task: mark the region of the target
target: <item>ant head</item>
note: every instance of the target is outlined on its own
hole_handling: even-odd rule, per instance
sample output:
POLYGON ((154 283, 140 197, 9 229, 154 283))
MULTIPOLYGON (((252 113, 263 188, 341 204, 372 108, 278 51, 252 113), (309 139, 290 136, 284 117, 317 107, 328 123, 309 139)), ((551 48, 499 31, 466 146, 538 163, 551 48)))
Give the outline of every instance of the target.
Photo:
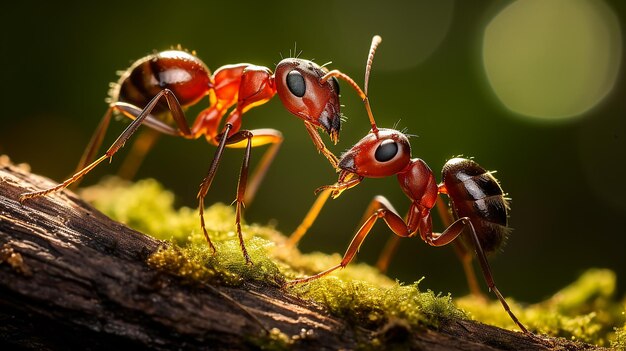
POLYGON ((294 58, 290 58, 280 61, 276 68, 275 77, 276 90, 284 106, 292 113, 316 126, 324 129, 330 136, 335 144, 339 138, 340 124, 339 86, 337 80, 333 77, 324 82, 320 81, 326 72, 323 68, 311 61, 294 58))
POLYGON ((344 172, 354 173, 360 176, 373 178, 390 176, 398 173, 404 169, 410 163, 411 153, 410 145, 407 136, 401 132, 391 129, 380 128, 377 133, 370 132, 350 149, 342 155, 339 161, 339 167, 344 172))

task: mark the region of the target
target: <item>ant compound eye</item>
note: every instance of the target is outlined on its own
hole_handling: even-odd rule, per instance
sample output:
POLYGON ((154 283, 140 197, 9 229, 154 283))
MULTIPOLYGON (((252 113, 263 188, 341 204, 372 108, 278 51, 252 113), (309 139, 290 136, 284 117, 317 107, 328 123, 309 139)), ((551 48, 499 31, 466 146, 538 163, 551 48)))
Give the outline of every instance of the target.
POLYGON ((337 95, 340 95, 340 88, 339 83, 336 77, 331 77, 330 81, 334 88, 334 91, 335 89, 337 95))
POLYGON ((296 70, 293 70, 287 74, 286 81, 287 86, 290 92, 294 95, 298 97, 303 97, 306 91, 306 86, 304 78, 300 72, 296 70))
POLYGON ((397 143, 393 140, 389 139, 382 142, 378 147, 375 152, 375 159, 379 162, 385 162, 389 161, 395 157, 399 149, 397 143))

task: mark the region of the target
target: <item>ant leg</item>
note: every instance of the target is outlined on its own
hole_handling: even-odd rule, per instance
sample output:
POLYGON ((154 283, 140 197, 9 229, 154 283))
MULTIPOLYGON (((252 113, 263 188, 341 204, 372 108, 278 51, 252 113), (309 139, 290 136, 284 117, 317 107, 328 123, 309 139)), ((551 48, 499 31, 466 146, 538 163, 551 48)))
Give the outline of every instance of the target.
MULTIPOLYGON (((485 298, 484 294, 482 293, 476 277, 475 271, 473 265, 472 266, 473 257, 468 249, 462 241, 454 241, 454 250, 462 265, 471 294, 480 298, 485 298)), ((445 228, 449 227, 454 220, 448 206, 440 195, 438 195, 436 205, 439 216, 445 228)), ((441 193, 446 193, 445 186, 444 188, 442 183, 439 187, 441 193)))
POLYGON ((192 137, 192 134, 187 123, 180 105, 172 92, 168 89, 164 89, 152 99, 150 103, 143 109, 128 103, 122 102, 115 102, 110 105, 95 131, 86 148, 77 167, 76 172, 83 168, 92 161, 97 151, 100 147, 105 134, 108 128, 111 117, 114 111, 120 112, 123 115, 133 120, 137 118, 147 111, 147 115, 143 123, 144 125, 161 133, 175 136, 192 137), (174 118, 177 124, 178 129, 172 127, 150 114, 156 103, 151 107, 151 103, 162 98, 165 97, 171 110, 173 116, 179 116, 174 118))
POLYGON ((290 235, 286 244, 288 247, 292 247, 296 246, 301 239, 306 233, 318 216, 321 210, 325 204, 332 192, 332 189, 324 189, 321 193, 317 198, 312 206, 301 223, 294 232, 290 235))
POLYGON ((101 146, 104 136, 109 125, 114 108, 113 106, 110 106, 101 120, 97 127, 81 157, 75 171, 76 173, 93 161, 95 154, 101 146))
MULTIPOLYGON (((158 94, 152 99, 135 119, 126 128, 118 137, 104 154, 96 160, 78 171, 73 175, 62 183, 50 188, 38 191, 24 193, 20 195, 20 202, 27 199, 46 195, 63 189, 80 179, 86 174, 107 158, 111 159, 116 152, 123 147, 127 140, 132 136, 142 123, 151 125, 155 125, 154 120, 147 119, 151 116, 150 114, 161 98, 165 97, 167 100, 173 115, 180 114, 175 118, 183 135, 190 137, 191 133, 182 114, 182 109, 176 98, 170 90, 166 89, 158 94)), ((100 143, 108 124, 106 120, 110 119, 110 114, 119 104, 110 107, 105 116, 104 126, 101 122, 101 131, 94 136, 95 143, 90 147, 88 147, 87 154, 91 154, 95 153, 95 146, 100 143)), ((89 162, 86 158, 85 162, 89 162)))
POLYGON ((378 219, 382 218, 390 229, 397 235, 403 237, 409 237, 415 230, 407 225, 402 217, 398 215, 387 199, 382 196, 376 196, 372 202, 376 205, 368 207, 373 211, 367 214, 367 219, 354 236, 341 262, 337 265, 315 275, 290 281, 284 286, 291 286, 312 281, 325 276, 338 269, 346 267, 352 260, 359 250, 361 245, 378 219))
POLYGON ((142 109, 134 105, 122 102, 117 102, 111 106, 133 121, 144 113, 148 114, 145 118, 144 125, 158 131, 163 134, 174 136, 181 136, 187 138, 193 138, 194 136, 190 129, 181 106, 172 91, 168 89, 164 89, 155 96, 146 107, 142 109), (170 108, 170 112, 176 124, 176 128, 150 114, 158 102, 161 98, 165 98, 170 108), (158 101, 151 105, 155 99, 158 101))
POLYGON ((530 334, 526 327, 521 323, 513 313, 505 299, 496 286, 486 255, 479 240, 472 223, 466 216, 457 220, 448 227, 443 233, 439 234, 431 233, 427 234, 427 243, 433 246, 443 246, 450 243, 460 235, 466 227, 469 228, 469 234, 474 244, 474 248, 485 279, 490 290, 493 291, 503 307, 510 317, 525 334, 530 334))
POLYGON ((246 262, 246 264, 252 265, 252 262, 246 249, 241 228, 241 215, 242 207, 245 207, 244 200, 247 182, 249 162, 252 144, 252 140, 253 134, 249 131, 245 130, 237 133, 230 138, 236 138, 240 135, 247 139, 246 147, 238 181, 237 189, 236 204, 236 218, 235 223, 241 249, 246 262))
MULTIPOLYGON (((118 172, 118 176, 124 179, 132 179, 136 174, 146 155, 156 143, 161 133, 176 136, 182 136, 188 138, 193 138, 197 135, 190 131, 182 110, 178 102, 173 95, 166 95, 166 99, 174 120, 178 125, 178 129, 172 127, 154 116, 148 116, 143 124, 151 128, 140 133, 123 162, 118 172)), ((133 105, 117 102, 117 109, 121 111, 124 115, 133 119, 142 112, 133 105)))
POLYGON ((481 299, 486 299, 486 297, 481 290, 477 279, 473 264, 473 257, 471 253, 462 241, 454 241, 454 250, 462 264, 470 292, 474 296, 481 299))
MULTIPOLYGON (((396 235, 392 235, 387 241, 376 263, 376 267, 378 268, 381 273, 386 273, 392 258, 395 254, 399 246, 400 242, 400 237, 396 235)), ((370 202, 370 203, 361 222, 363 223, 368 213, 372 213, 376 209, 380 208, 380 204, 375 200, 370 202)))
POLYGON ((236 202, 236 226, 242 250, 247 264, 252 264, 244 244, 243 235, 241 229, 241 212, 247 202, 252 200, 261 181, 266 173, 278 150, 283 140, 282 134, 278 131, 273 129, 260 129, 249 131, 245 130, 235 134, 228 140, 232 140, 233 144, 228 143, 227 147, 236 148, 242 145, 236 141, 241 137, 247 138, 246 148, 238 182, 236 202), (272 144, 263 157, 253 173, 251 180, 248 185, 248 173, 251 148, 267 144, 268 143, 272 144))
MULTIPOLYGON (((454 246, 455 251, 463 265, 470 289, 471 292, 477 296, 482 295, 478 286, 472 265, 472 257, 462 245, 462 243, 455 241, 454 246)), ((397 236, 392 236, 387 242, 376 263, 376 267, 383 273, 387 272, 390 263, 397 250, 401 240, 397 236)), ((438 195, 437 200, 437 211, 445 228, 450 227, 453 221, 452 217, 448 211, 448 206, 444 203, 442 198, 438 195)))
MULTIPOLYGON (((350 173, 350 176, 343 179, 333 185, 323 186, 315 190, 315 194, 321 193, 312 206, 299 226, 290 236, 287 243, 288 246, 295 246, 310 227, 316 219, 319 213, 329 197, 336 198, 344 191, 359 184, 363 178, 350 173)), ((361 221, 361 224, 367 217, 367 213, 361 221)))
POLYGON ((349 173, 345 178, 336 183, 332 185, 321 186, 314 191, 315 194, 317 194, 328 189, 332 190, 331 195, 330 195, 332 199, 335 199, 341 195, 344 191, 356 186, 362 181, 364 177, 355 175, 354 173, 349 173))
POLYGON ((281 145, 283 140, 282 134, 278 131, 273 129, 244 130, 236 133, 227 138, 222 136, 228 136, 233 127, 232 125, 227 123, 217 148, 214 158, 207 175, 202 181, 198 195, 200 206, 200 210, 201 224, 205 237, 211 248, 215 253, 215 248, 211 242, 207 233, 203 216, 204 206, 204 198, 208 192, 214 177, 225 147, 234 148, 246 147, 245 151, 238 183, 236 203, 236 226, 240 241, 241 248, 247 263, 252 263, 245 247, 241 230, 241 213, 246 203, 251 202, 259 185, 266 173, 281 145), (248 173, 251 148, 261 146, 267 144, 271 144, 269 148, 265 153, 252 175, 248 185, 248 173))
POLYGON ((233 126, 227 123, 224 128, 221 139, 216 150, 207 175, 202 181, 197 196, 199 203, 199 214, 201 223, 201 227, 206 240, 214 254, 216 252, 216 248, 211 241, 205 226, 204 213, 204 199, 210 187, 213 180, 226 144, 228 138, 226 137, 229 133, 233 126))
POLYGON ((327 149, 324 143, 317 132, 316 127, 307 121, 303 121, 309 135, 318 151, 324 155, 328 160, 333 168, 336 169, 338 168, 338 158, 331 152, 327 149))
POLYGON ((450 226, 453 222, 454 220, 448 206, 440 195, 437 196, 436 205, 438 213, 438 214, 443 224, 446 228, 450 226))
POLYGON ((485 279, 487 282, 489 289, 494 292, 500 302, 511 318, 525 334, 531 334, 526 328, 517 318, 513 313, 507 303, 503 296, 497 288, 488 262, 486 256, 471 222, 468 221, 470 229, 470 233, 475 246, 476 253, 485 279))
POLYGON ((381 273, 386 273, 390 264, 392 258, 396 253, 400 243, 400 238, 397 236, 391 236, 386 243, 376 263, 376 266, 381 273))
MULTIPOLYGON (((252 148, 265 145, 270 144, 252 174, 248 183, 244 201, 246 204, 250 204, 253 200, 256 193, 269 168, 281 146, 283 141, 283 137, 280 131, 273 129, 257 129, 249 131, 252 133, 252 148)), ((228 145, 227 147, 231 148, 238 147, 238 145, 228 145)))

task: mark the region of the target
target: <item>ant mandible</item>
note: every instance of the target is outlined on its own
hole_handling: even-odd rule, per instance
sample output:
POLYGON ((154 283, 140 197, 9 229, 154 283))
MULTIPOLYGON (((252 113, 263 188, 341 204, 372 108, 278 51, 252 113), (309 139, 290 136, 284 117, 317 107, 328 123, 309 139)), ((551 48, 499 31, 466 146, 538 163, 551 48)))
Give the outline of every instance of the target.
MULTIPOLYGON (((318 188, 315 192, 323 192, 322 200, 315 203, 301 227, 308 228, 328 196, 336 198, 344 191, 356 186, 365 178, 377 178, 397 176, 400 187, 412 202, 405 218, 401 217, 385 197, 377 195, 367 208, 362 226, 358 229, 340 263, 315 275, 290 281, 287 286, 309 282, 327 275, 336 270, 347 266, 358 252, 361 245, 378 219, 382 218, 397 237, 414 237, 418 235, 428 245, 439 247, 449 244, 459 237, 474 248, 485 280, 511 318, 524 333, 530 333, 513 313, 496 285, 485 252, 492 252, 499 248, 510 231, 507 224, 509 206, 500 185, 494 176, 472 160, 463 158, 453 158, 444 165, 442 172, 442 183, 438 185, 432 171, 424 161, 418 158, 411 158, 411 148, 407 135, 394 129, 377 128, 369 107, 372 130, 339 158, 340 173, 336 184, 318 188), (456 220, 441 233, 433 232, 431 211, 437 202, 439 194, 445 194, 449 197, 456 220)), ((366 69, 365 95, 371 66, 371 59, 366 69)), ((367 105, 370 100, 364 100, 367 105)))
POLYGON ((241 129, 243 114, 252 108, 264 104, 277 94, 287 110, 302 120, 317 150, 325 156, 333 167, 337 169, 338 159, 326 147, 317 131, 318 127, 328 133, 334 143, 338 142, 341 120, 338 78, 344 79, 363 97, 363 92, 350 77, 336 70, 329 72, 312 61, 295 58, 284 59, 279 62, 274 73, 268 68, 245 63, 222 66, 213 73, 195 54, 180 50, 169 50, 148 55, 134 62, 121 76, 110 92, 109 107, 98 126, 84 152, 75 174, 63 182, 51 188, 20 194, 20 201, 45 195, 62 190, 80 179, 103 161, 112 157, 142 125, 164 134, 189 139, 196 139, 202 136, 217 147, 207 175, 201 182, 197 196, 202 231, 212 251, 216 251, 205 227, 204 214, 204 200, 214 178, 225 147, 245 149, 237 187, 236 204, 236 226, 242 253, 247 263, 252 263, 246 249, 241 230, 241 213, 244 203, 251 201, 270 164, 273 160, 283 140, 282 133, 274 129, 261 129, 249 130, 241 129), (101 145, 113 113, 118 113, 133 120, 112 144, 105 153, 94 161, 95 155, 101 145), (260 161, 248 184, 248 169, 251 147, 271 144, 260 161), (182 110, 199 102, 205 96, 209 97, 210 106, 199 113, 190 127, 182 110), (166 123, 166 114, 171 114, 172 123, 166 123), (224 126, 220 128, 223 117, 227 115, 224 126))

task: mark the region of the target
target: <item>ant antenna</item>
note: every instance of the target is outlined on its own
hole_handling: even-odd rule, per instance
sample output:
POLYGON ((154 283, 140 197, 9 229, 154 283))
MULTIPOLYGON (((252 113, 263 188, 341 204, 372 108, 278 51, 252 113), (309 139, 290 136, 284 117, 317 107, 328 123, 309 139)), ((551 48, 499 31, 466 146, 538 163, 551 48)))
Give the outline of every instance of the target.
POLYGON ((380 44, 382 42, 382 38, 378 35, 375 35, 372 40, 370 50, 367 61, 365 75, 365 81, 364 85, 365 91, 364 91, 367 96, 368 93, 368 88, 369 78, 373 61, 374 56, 377 48, 380 44))
POLYGON ((372 42, 366 65, 365 80, 365 92, 361 89, 355 81, 347 75, 337 70, 328 71, 320 80, 322 84, 332 77, 340 78, 346 81, 356 91, 363 101, 372 127, 372 132, 378 135, 378 129, 372 113, 371 108, 367 94, 368 86, 368 82, 374 55, 378 46, 382 42, 382 38, 378 35, 374 35, 372 42))
POLYGON ((364 84, 365 90, 365 96, 364 101, 367 113, 371 123, 372 127, 372 132, 378 135, 378 129, 375 122, 369 101, 368 94, 369 78, 373 61, 374 56, 377 48, 383 40, 379 35, 375 35, 372 39, 372 41, 366 65, 365 78, 364 84))

